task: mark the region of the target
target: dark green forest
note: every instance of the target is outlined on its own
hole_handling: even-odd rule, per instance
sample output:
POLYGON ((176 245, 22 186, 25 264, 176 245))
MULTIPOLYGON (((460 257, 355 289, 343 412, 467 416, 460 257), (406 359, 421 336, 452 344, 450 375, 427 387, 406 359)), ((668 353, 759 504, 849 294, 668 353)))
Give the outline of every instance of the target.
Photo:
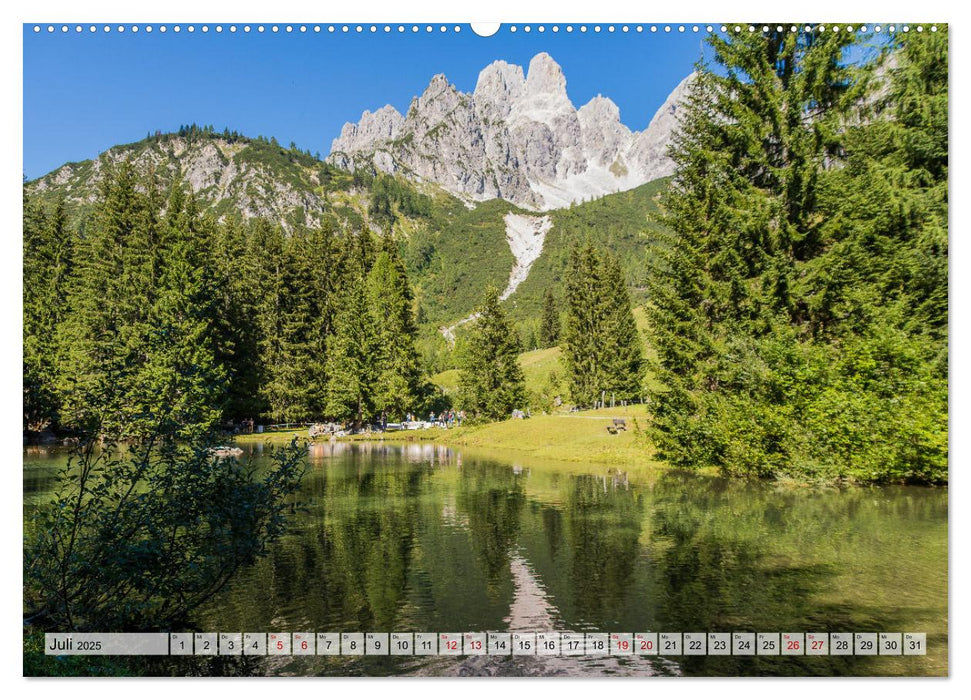
POLYGON ((226 420, 270 418, 282 421, 305 421, 325 416, 356 421, 419 404, 425 397, 414 346, 413 296, 396 246, 365 231, 339 236, 325 226, 288 232, 264 220, 217 223, 212 216, 200 213, 196 199, 178 182, 164 195, 151 177, 139 177, 128 163, 104 179, 96 211, 78 230, 66 227, 62 206, 47 212, 25 199, 24 394, 25 430, 49 425, 80 430, 94 421, 120 435, 138 438, 121 423, 138 414, 163 415, 186 436, 226 420))

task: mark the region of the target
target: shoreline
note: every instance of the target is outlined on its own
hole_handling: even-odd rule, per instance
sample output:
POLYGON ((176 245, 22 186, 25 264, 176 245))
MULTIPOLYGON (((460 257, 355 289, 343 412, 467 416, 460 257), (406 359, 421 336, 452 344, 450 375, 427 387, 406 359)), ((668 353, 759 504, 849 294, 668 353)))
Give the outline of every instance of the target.
MULTIPOLYGON (((646 405, 640 404, 574 412, 563 410, 522 419, 512 419, 496 422, 466 424, 449 428, 435 427, 421 429, 363 433, 334 438, 310 439, 307 428, 223 436, 224 445, 286 445, 293 441, 320 444, 331 441, 346 443, 382 443, 402 445, 436 444, 448 447, 500 453, 510 459, 530 459, 562 465, 565 471, 576 465, 615 467, 653 472, 685 470, 656 459, 654 446, 648 433, 651 417, 646 405), (626 428, 611 433, 615 419, 624 419, 626 428)), ((835 476, 831 474, 816 476, 780 473, 763 478, 726 475, 714 465, 689 469, 693 473, 745 481, 771 482, 786 488, 826 487, 839 488, 895 485, 948 488, 949 482, 931 483, 908 481, 870 481, 849 475, 835 476)), ((63 440, 28 442, 25 438, 24 449, 63 448, 63 440)))
POLYGON ((435 443, 447 446, 501 451, 549 461, 643 468, 654 470, 670 468, 655 459, 653 446, 643 429, 650 420, 645 406, 630 406, 570 413, 566 412, 532 416, 528 418, 442 428, 438 427, 417 430, 353 435, 337 439, 344 442, 392 442, 402 444, 435 443), (613 434, 607 431, 615 418, 624 420, 627 428, 613 434))
MULTIPOLYGON (((504 421, 456 426, 449 428, 436 427, 404 431, 362 433, 335 438, 339 442, 385 442, 407 444, 421 442, 441 444, 445 446, 503 450, 552 461, 602 464, 606 466, 623 466, 656 469, 670 468, 654 459, 654 448, 644 430, 650 420, 646 406, 633 406, 598 409, 576 413, 560 412, 504 421), (627 428, 612 433, 607 430, 614 426, 614 419, 624 419, 627 428)), ((306 429, 237 435, 233 439, 239 445, 260 443, 285 444, 294 439, 309 440, 306 429)))
MULTIPOLYGON (((397 445, 436 444, 448 447, 500 453, 511 459, 531 459, 561 465, 566 471, 575 465, 594 465, 654 472, 683 470, 655 458, 655 448, 646 430, 651 422, 646 405, 535 415, 530 418, 449 427, 436 427, 404 431, 363 433, 334 438, 337 443, 384 443, 397 445), (627 428, 612 435, 607 429, 615 418, 625 419, 627 428)), ((851 476, 814 478, 780 474, 773 478, 738 477, 726 476, 716 467, 708 466, 689 470, 695 474, 721 477, 739 481, 771 482, 785 488, 844 488, 898 485, 948 489, 948 483, 880 482, 863 481, 851 476)), ((320 444, 328 439, 311 440, 304 429, 239 435, 226 438, 240 445, 264 444, 281 445, 296 439, 320 444)))

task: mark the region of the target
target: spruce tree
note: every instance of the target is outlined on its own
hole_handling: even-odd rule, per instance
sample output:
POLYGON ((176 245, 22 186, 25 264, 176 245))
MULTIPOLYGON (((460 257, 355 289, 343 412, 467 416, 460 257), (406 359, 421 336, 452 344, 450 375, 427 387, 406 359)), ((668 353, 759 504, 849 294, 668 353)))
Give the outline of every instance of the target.
POLYGON ((63 199, 56 201, 48 217, 40 205, 31 200, 24 192, 23 339, 24 429, 41 429, 59 421, 59 401, 56 389, 56 376, 58 365, 57 333, 66 313, 68 288, 74 262, 75 235, 68 229, 63 199))
MULTIPOLYGON (((820 173, 827 160, 839 153, 838 132, 854 95, 850 71, 842 62, 844 50, 854 40, 848 33, 772 31, 760 34, 710 38, 717 67, 699 66, 672 151, 677 170, 673 186, 663 199, 664 221, 672 234, 654 252, 658 266, 652 277, 651 330, 660 361, 658 376, 665 389, 655 394, 655 439, 661 453, 678 464, 719 461, 724 450, 712 437, 707 410, 698 403, 704 393, 724 391, 725 378, 719 366, 726 354, 726 339, 765 337, 802 314, 796 295, 798 260, 817 250, 822 223, 815 211, 820 173)), ((735 348, 736 358, 747 351, 735 348)), ((758 469, 771 468, 766 461, 758 469)))
POLYGON ((415 344, 417 331, 413 317, 413 295, 409 285, 405 269, 393 241, 386 239, 382 250, 377 256, 367 280, 369 305, 377 333, 377 374, 375 389, 375 410, 400 418, 408 411, 415 409, 420 389, 420 368, 415 344))
POLYGON ((642 343, 633 312, 632 302, 626 281, 618 260, 608 253, 604 258, 604 319, 602 325, 600 349, 603 353, 604 388, 608 399, 619 401, 630 401, 642 395, 643 365, 642 343))
POLYGON ((245 272, 256 288, 255 320, 258 330, 258 342, 260 361, 260 396, 265 416, 279 420, 286 404, 286 389, 280 374, 285 372, 285 354, 282 347, 282 331, 287 279, 284 232, 281 228, 261 219, 256 221, 248 240, 245 272))
POLYGON ((98 426, 110 434, 125 435, 131 426, 133 415, 128 402, 136 373, 143 356, 148 329, 148 314, 154 303, 154 288, 151 282, 153 263, 153 242, 145 226, 145 197, 137 191, 137 179, 131 164, 126 162, 104 176, 94 218, 79 252, 71 285, 70 311, 58 334, 61 357, 58 380, 64 420, 76 426, 98 426))
POLYGON ((520 350, 517 335, 500 304, 498 288, 489 287, 471 328, 460 369, 460 386, 461 404, 473 419, 498 420, 509 418, 512 410, 525 408, 525 381, 518 357, 520 350))
POLYGON ((567 315, 562 343, 564 367, 566 371, 571 398, 578 405, 591 406, 603 399, 632 400, 640 396, 642 380, 642 345, 633 314, 632 303, 623 272, 617 259, 587 243, 572 249, 567 277, 567 315))
POLYGON ((282 292, 279 300, 277 350, 272 378, 274 392, 271 406, 274 416, 288 422, 309 420, 322 414, 325 393, 324 348, 325 338, 321 328, 320 297, 315 282, 315 252, 312 247, 318 242, 304 231, 298 231, 285 240, 282 251, 282 292))
MULTIPOLYGON (((211 268, 214 222, 200 217, 194 195, 185 192, 178 181, 173 188, 166 207, 164 253, 159 263, 153 303, 148 321, 142 360, 135 375, 127 401, 132 409, 153 417, 151 430, 161 430, 164 434, 186 439, 202 437, 215 427, 222 413, 225 390, 225 372, 215 359, 214 316, 217 308, 211 268)), ((130 432, 131 437, 140 437, 137 423, 130 432)))
POLYGON ((558 345, 560 334, 560 321, 559 312, 554 295, 551 289, 547 289, 544 295, 540 332, 540 341, 543 347, 552 347, 558 345))
POLYGON ((682 466, 717 465, 727 472, 766 476, 780 473, 922 479, 946 469, 946 438, 940 439, 946 408, 939 360, 927 361, 935 326, 941 328, 946 262, 946 198, 946 128, 940 115, 946 91, 946 35, 902 37, 891 47, 901 67, 889 69, 889 90, 882 89, 865 52, 851 65, 847 48, 859 39, 849 33, 770 31, 766 33, 711 38, 715 67, 699 66, 671 153, 678 172, 662 203, 667 228, 655 238, 649 309, 651 341, 657 353, 657 383, 651 399, 658 456, 682 466))
POLYGON ((563 365, 566 372, 570 396, 577 405, 592 406, 607 388, 604 378, 602 336, 606 308, 603 302, 603 270, 600 258, 592 245, 586 244, 571 249, 566 285, 566 301, 567 311, 562 341, 563 355, 563 365))
POLYGON ((328 340, 326 365, 327 385, 326 413, 333 418, 341 420, 353 420, 360 423, 375 416, 375 387, 377 380, 378 337, 369 307, 366 283, 361 272, 348 275, 335 318, 334 331, 328 340))
POLYGON ((227 386, 224 415, 231 420, 254 419, 264 411, 260 398, 261 366, 259 351, 259 325, 256 321, 258 300, 256 294, 259 284, 248 272, 247 249, 247 231, 235 217, 231 217, 215 228, 211 266, 214 292, 213 328, 215 361, 225 369, 227 377, 227 386))

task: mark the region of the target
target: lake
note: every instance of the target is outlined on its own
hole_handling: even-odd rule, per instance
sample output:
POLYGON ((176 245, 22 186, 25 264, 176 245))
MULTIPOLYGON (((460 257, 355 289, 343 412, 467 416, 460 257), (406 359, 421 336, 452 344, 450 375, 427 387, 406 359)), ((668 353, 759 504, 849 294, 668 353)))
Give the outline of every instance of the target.
MULTIPOLYGON (((291 511, 291 530, 258 563, 240 573, 196 618, 199 631, 458 632, 496 630, 626 631, 927 632, 927 657, 552 657, 268 658, 258 662, 260 673, 308 675, 942 675, 947 673, 947 489, 897 486, 836 489, 740 481, 669 470, 627 472, 623 468, 545 463, 511 455, 422 444, 312 444, 308 470, 291 511)), ((25 513, 47 497, 67 456, 63 448, 29 447, 23 449, 25 513)), ((266 462, 269 446, 247 446, 248 456, 266 462)))

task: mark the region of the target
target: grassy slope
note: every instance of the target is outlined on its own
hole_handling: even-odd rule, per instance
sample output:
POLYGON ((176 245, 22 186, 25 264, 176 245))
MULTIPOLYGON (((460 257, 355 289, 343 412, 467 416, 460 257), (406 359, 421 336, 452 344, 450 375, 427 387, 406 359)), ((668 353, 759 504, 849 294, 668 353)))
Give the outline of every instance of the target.
MULTIPOLYGON (((520 353, 519 360, 523 371, 528 395, 538 393, 546 386, 551 372, 555 372, 561 381, 565 378, 561 360, 563 351, 557 346, 520 353)), ((450 394, 457 390, 459 382, 459 369, 449 369, 430 376, 430 381, 450 394)), ((634 314, 638 329, 641 334, 645 357, 652 357, 652 353, 645 334, 648 322, 645 308, 641 306, 634 309, 634 314)))
MULTIPOLYGON (((429 324, 437 326, 454 322, 468 315, 480 300, 486 287, 491 284, 503 289, 507 283, 514 260, 505 239, 504 216, 510 212, 532 215, 501 199, 478 203, 471 211, 452 196, 441 194, 434 197, 431 215, 424 221, 403 221, 395 229, 401 234, 403 254, 429 324)), ((563 295, 562 285, 572 246, 588 239, 611 250, 621 261, 639 303, 642 299, 640 288, 647 273, 646 247, 657 213, 656 197, 667 185, 666 179, 651 182, 629 191, 608 195, 596 200, 548 213, 554 224, 545 241, 543 252, 534 264, 528 277, 509 300, 508 307, 516 322, 535 321, 539 316, 544 293, 549 287, 561 299, 563 295)))
MULTIPOLYGON (((508 211, 518 211, 511 204, 495 200, 480 204, 470 211, 451 196, 436 196, 431 218, 427 220, 402 222, 396 228, 424 316, 420 346, 422 354, 436 370, 447 369, 455 361, 437 329, 467 316, 477 305, 487 285, 492 284, 503 289, 514 261, 505 240, 503 217, 508 211)), ((587 240, 608 248, 618 256, 630 282, 635 303, 644 303, 643 286, 649 262, 647 248, 651 233, 657 226, 657 197, 667 184, 667 180, 656 180, 630 191, 608 195, 600 199, 549 213, 554 222, 542 252, 524 281, 505 305, 521 336, 525 339, 538 330, 543 296, 551 288, 562 306, 564 294, 563 284, 571 250, 575 244, 587 240)), ((454 374, 432 379, 444 386, 455 385, 454 374)), ((550 367, 539 367, 533 378, 541 376, 544 384, 550 367)), ((454 330, 459 339, 469 331, 467 324, 454 330)), ((526 378, 531 391, 537 390, 536 382, 526 378)))
POLYGON ((546 239, 542 253, 533 266, 528 277, 510 300, 513 318, 520 320, 540 317, 543 296, 547 289, 552 289, 557 299, 562 300, 564 279, 568 266, 570 250, 576 244, 588 240, 597 245, 608 249, 619 258, 634 293, 635 303, 641 303, 643 299, 641 288, 647 275, 647 245, 651 231, 658 227, 656 197, 666 187, 668 180, 663 179, 650 182, 629 191, 608 195, 596 200, 549 213, 554 224, 546 239))
MULTIPOLYGON (((524 373, 527 393, 538 393, 545 385, 551 371, 555 371, 562 379, 562 369, 560 363, 561 351, 559 347, 555 347, 531 351, 520 354, 519 360, 524 373)), ((459 382, 459 370, 451 369, 436 374, 430 377, 431 382, 451 394, 457 391, 459 382)))
MULTIPOLYGON (((431 429, 392 436, 388 439, 427 440, 471 447, 504 450, 528 454, 533 457, 566 462, 585 461, 594 463, 656 466, 648 438, 640 432, 649 424, 650 418, 644 405, 623 408, 605 409, 570 414, 564 407, 549 415, 537 415, 527 420, 511 420, 477 426, 466 426, 449 430, 431 429), (608 434, 606 428, 614 417, 626 418, 630 429, 617 435, 608 434)), ((524 373, 528 396, 539 394, 546 385, 551 371, 556 373, 561 379, 561 390, 566 390, 562 382, 564 375, 561 364, 562 351, 559 346, 522 353, 519 358, 524 373)), ((452 369, 433 375, 430 380, 451 395, 458 390, 459 371, 452 369)), ((635 309, 635 317, 643 336, 647 321, 643 306, 635 309)), ((649 351, 645 342, 645 352, 649 351)))
POLYGON ((511 211, 519 211, 514 205, 499 199, 478 204, 474 209, 469 209, 448 195, 435 197, 431 214, 427 220, 414 222, 401 243, 408 271, 428 324, 436 326, 451 323, 468 315, 481 300, 487 287, 493 285, 505 289, 514 260, 505 238, 504 216, 511 211))
POLYGON ((555 372, 562 381, 563 373, 560 362, 562 353, 560 347, 551 347, 522 353, 519 358, 520 364, 523 370, 527 393, 531 395, 541 392, 546 385, 551 372, 555 372))

